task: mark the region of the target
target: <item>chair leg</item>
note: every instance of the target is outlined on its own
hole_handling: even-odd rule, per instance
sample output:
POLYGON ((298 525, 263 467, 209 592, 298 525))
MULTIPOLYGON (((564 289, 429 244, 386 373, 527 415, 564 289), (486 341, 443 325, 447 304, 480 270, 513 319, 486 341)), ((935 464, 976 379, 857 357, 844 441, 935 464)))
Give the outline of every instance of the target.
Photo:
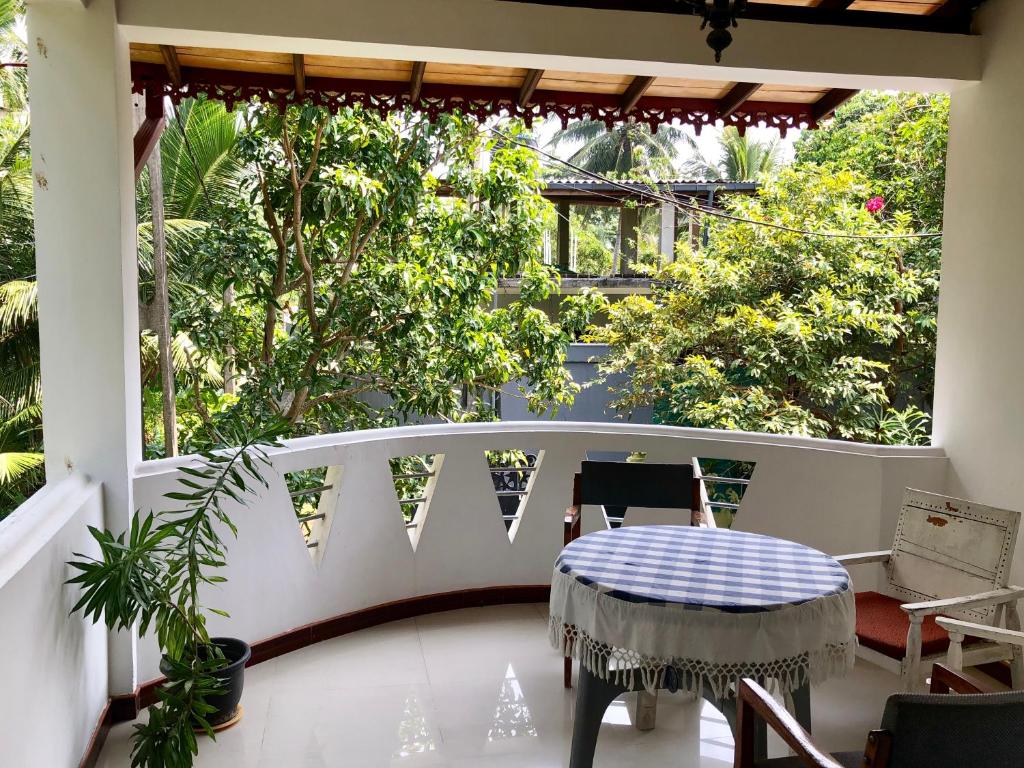
POLYGON ((1024 650, 1019 646, 1013 646, 1011 650, 1012 654, 1011 665, 1011 685, 1014 690, 1020 690, 1024 689, 1024 650))
POLYGON ((629 690, 622 686, 602 680, 591 673, 581 663, 579 673, 569 768, 592 768, 600 726, 605 712, 613 700, 629 690))
POLYGON ((792 712, 797 721, 808 733, 812 733, 811 706, 810 686, 809 682, 792 692, 789 696, 792 703, 792 712))
POLYGON ((922 640, 921 635, 923 616, 917 615, 911 615, 906 647, 907 651, 902 666, 902 684, 905 692, 913 692, 921 687, 921 648, 922 640))
POLYGON ((572 689, 572 658, 567 656, 564 660, 564 679, 563 681, 565 689, 572 689))
POLYGON ((963 671, 963 642, 965 638, 964 634, 959 632, 949 631, 950 644, 947 653, 947 665, 952 669, 956 671, 963 671))

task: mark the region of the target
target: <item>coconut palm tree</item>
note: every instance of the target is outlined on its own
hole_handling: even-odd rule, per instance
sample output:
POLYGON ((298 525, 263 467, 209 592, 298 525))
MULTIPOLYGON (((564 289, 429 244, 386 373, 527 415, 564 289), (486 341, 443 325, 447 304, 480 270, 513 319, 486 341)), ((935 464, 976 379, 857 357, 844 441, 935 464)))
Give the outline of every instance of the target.
MULTIPOLYGON (((237 181, 240 169, 235 152, 238 133, 238 118, 218 101, 190 100, 177 106, 161 139, 160 151, 151 157, 139 185, 140 316, 142 329, 143 385, 160 380, 164 455, 177 454, 176 372, 208 380, 211 375, 220 380, 220 372, 212 370, 209 358, 196 349, 188 337, 172 332, 170 305, 188 300, 191 246, 199 232, 210 224, 211 207, 229 195, 238 194, 237 181)), ((230 287, 225 293, 225 301, 230 301, 230 287)))
POLYGON ((770 174, 781 167, 783 163, 779 139, 775 138, 765 141, 752 140, 748 135, 740 135, 735 127, 729 126, 722 131, 719 138, 719 157, 711 160, 705 156, 694 138, 688 134, 683 134, 683 144, 688 147, 691 157, 682 163, 682 170, 686 175, 712 180, 735 181, 754 181, 764 174, 770 174))
POLYGON ((32 211, 32 186, 27 125, 17 116, 5 115, 0 118, 0 518, 28 496, 42 480, 42 463, 39 401, 40 393, 36 290, 34 271, 34 237, 32 211))
MULTIPOLYGON (((574 150, 568 161, 592 173, 627 176, 636 171, 655 176, 669 176, 675 173, 675 163, 678 156, 677 144, 685 136, 684 132, 671 126, 661 126, 654 134, 645 123, 628 123, 616 126, 609 131, 603 123, 592 121, 579 121, 556 133, 549 144, 550 148, 556 150, 568 147, 574 150)), ((564 169, 559 168, 553 172, 564 175, 564 169)))

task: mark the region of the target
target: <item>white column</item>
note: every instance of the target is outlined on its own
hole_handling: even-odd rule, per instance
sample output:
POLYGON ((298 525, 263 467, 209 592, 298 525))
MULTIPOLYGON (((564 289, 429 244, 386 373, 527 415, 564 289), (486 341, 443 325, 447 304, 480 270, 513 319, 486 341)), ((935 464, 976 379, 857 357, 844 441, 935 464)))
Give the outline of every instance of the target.
MULTIPOLYGON (((1016 0, 990 0, 978 15, 986 63, 983 81, 952 93, 937 357, 934 439, 951 457, 950 491, 988 504, 1020 510, 1024 508, 1024 312, 1024 247, 1020 225, 1020 211, 1024 209, 1024 159, 1019 150, 1019 134, 1024 122, 1024 89, 1020 76, 1024 69, 1024 4, 1016 0)), ((1024 557, 1018 555, 1011 580, 1017 583, 1024 577, 1024 557)))
MULTIPOLYGON (((93 0, 86 9, 80 3, 32 2, 28 10, 32 163, 34 177, 44 434, 47 480, 54 483, 74 469, 102 483, 106 527, 116 530, 126 527, 132 509, 131 468, 141 460, 141 420, 132 131, 128 46, 116 24, 114 0, 93 0)), ((120 634, 110 638, 110 693, 130 693, 135 687, 135 639, 120 634)))
POLYGON ((674 254, 676 235, 676 208, 674 204, 667 202, 663 202, 661 206, 660 237, 660 253, 670 262, 674 260, 674 254))

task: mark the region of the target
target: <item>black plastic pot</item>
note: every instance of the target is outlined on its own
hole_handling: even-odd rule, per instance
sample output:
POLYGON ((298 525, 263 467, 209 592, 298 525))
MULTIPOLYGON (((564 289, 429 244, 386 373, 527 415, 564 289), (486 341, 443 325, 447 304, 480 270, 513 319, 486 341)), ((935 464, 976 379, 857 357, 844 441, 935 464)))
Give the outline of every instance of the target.
MULTIPOLYGON (((211 638, 211 643, 220 649, 225 656, 226 666, 216 671, 213 676, 222 682, 223 693, 207 698, 207 703, 216 709, 208 716, 208 721, 212 727, 221 724, 234 717, 242 695, 244 680, 244 668, 251 656, 251 650, 248 644, 239 639, 226 637, 211 638)), ((162 660, 160 666, 162 671, 167 675, 166 661, 162 660)))

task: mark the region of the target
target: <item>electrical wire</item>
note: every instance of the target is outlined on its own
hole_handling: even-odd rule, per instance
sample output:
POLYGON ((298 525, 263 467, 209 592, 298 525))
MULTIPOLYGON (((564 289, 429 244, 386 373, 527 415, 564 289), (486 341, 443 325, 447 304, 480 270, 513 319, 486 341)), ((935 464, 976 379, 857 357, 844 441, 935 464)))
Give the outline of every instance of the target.
POLYGON ((563 165, 587 177, 636 195, 675 206, 677 210, 696 212, 722 219, 764 227, 799 235, 837 239, 868 240, 876 241, 939 238, 943 237, 943 232, 926 232, 891 235, 879 235, 833 232, 821 232, 801 229, 773 222, 761 221, 734 215, 709 207, 681 202, 676 198, 626 185, 597 173, 588 170, 535 146, 488 126, 486 129, 505 141, 533 151, 550 160, 563 165))

